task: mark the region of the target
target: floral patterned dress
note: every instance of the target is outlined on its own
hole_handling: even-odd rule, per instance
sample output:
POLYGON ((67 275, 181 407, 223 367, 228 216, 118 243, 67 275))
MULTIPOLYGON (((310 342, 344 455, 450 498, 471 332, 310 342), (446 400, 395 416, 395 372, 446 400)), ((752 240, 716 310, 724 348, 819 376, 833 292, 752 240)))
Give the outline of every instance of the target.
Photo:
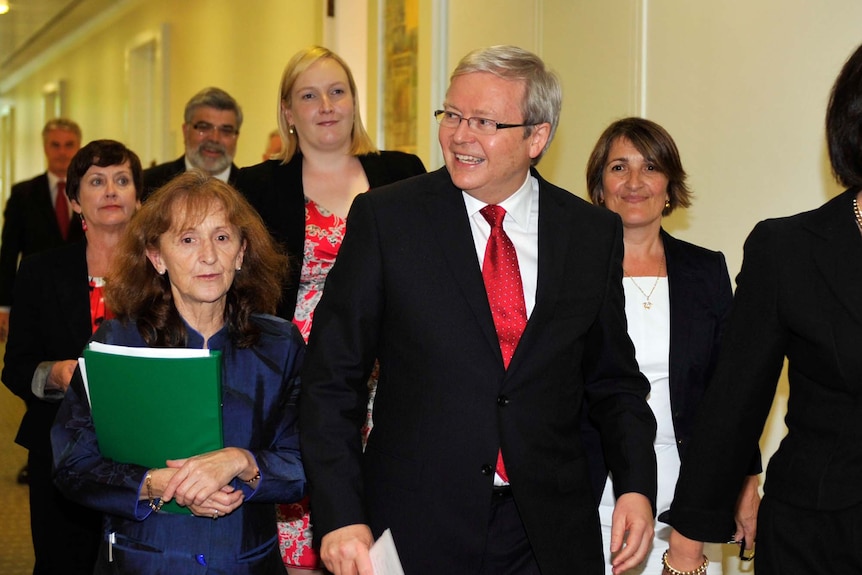
MULTIPOLYGON (((345 232, 345 220, 327 210, 310 199, 306 198, 305 208, 306 234, 299 288, 293 321, 307 342, 312 326, 314 311, 322 295, 325 280, 337 257, 345 232)), ((312 536, 308 496, 294 504, 279 504, 277 511, 279 544, 283 560, 286 566, 309 569, 316 569, 322 566, 317 550, 312 548, 312 536)), ((377 366, 369 381, 369 399, 368 416, 362 437, 366 437, 371 427, 371 411, 377 378, 377 366)))

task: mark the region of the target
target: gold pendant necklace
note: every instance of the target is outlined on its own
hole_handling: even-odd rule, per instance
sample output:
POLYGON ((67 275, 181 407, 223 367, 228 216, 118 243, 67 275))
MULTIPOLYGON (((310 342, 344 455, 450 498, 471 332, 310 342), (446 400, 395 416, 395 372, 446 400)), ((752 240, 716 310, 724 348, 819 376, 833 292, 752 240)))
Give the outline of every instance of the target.
MULTIPOLYGON (((648 294, 640 287, 632 276, 623 268, 624 275, 630 279, 635 287, 639 290, 645 298, 645 300, 642 304, 644 309, 649 310, 654 306, 650 299, 654 292, 665 266, 665 257, 663 253, 660 263, 659 270, 654 283, 648 294)), ((858 216, 859 212, 857 208, 857 217, 861 218, 857 221, 862 221, 862 217, 858 216)), ((862 226, 861 222, 859 226, 862 226)))

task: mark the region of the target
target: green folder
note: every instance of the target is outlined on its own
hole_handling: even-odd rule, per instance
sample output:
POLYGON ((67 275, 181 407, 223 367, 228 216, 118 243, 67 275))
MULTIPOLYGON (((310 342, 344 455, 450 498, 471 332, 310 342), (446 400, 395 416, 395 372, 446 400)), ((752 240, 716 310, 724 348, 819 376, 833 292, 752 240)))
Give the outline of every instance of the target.
MULTIPOLYGON (((91 341, 79 362, 87 391, 99 447, 103 456, 120 463, 131 463, 153 468, 166 467, 166 459, 179 459, 223 448, 222 422, 221 351, 166 348, 141 348, 110 345, 91 341)), ((171 501, 165 504, 161 511, 190 514, 190 510, 171 501)))

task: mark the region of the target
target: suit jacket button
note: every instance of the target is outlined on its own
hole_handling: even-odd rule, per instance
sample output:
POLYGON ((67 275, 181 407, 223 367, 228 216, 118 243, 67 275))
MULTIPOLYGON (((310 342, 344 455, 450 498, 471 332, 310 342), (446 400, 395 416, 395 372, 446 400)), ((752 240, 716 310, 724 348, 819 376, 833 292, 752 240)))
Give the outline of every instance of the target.
POLYGON ((494 469, 490 464, 483 464, 481 468, 481 473, 486 476, 490 476, 492 473, 494 469))
POLYGON ((508 405, 510 400, 507 396, 503 395, 502 395, 497 398, 497 402, 498 406, 503 407, 507 406, 508 405))

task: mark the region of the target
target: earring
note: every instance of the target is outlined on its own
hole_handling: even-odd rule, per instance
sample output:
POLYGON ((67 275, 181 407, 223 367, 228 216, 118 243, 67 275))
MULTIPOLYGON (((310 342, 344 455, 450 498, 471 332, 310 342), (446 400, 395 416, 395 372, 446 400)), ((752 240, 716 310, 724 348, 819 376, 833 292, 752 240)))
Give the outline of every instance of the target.
POLYGON ((83 214, 80 214, 81 224, 82 229, 85 233, 88 229, 88 226, 84 218, 83 214))
POLYGON ((293 125, 289 125, 288 129, 288 133, 291 134, 295 134, 295 129, 293 125))
POLYGON ((671 203, 670 203, 669 199, 666 199, 665 205, 665 209, 667 209, 671 207, 671 203))
POLYGON ((242 269, 240 265, 238 268, 237 266, 235 271, 239 272, 242 269))

